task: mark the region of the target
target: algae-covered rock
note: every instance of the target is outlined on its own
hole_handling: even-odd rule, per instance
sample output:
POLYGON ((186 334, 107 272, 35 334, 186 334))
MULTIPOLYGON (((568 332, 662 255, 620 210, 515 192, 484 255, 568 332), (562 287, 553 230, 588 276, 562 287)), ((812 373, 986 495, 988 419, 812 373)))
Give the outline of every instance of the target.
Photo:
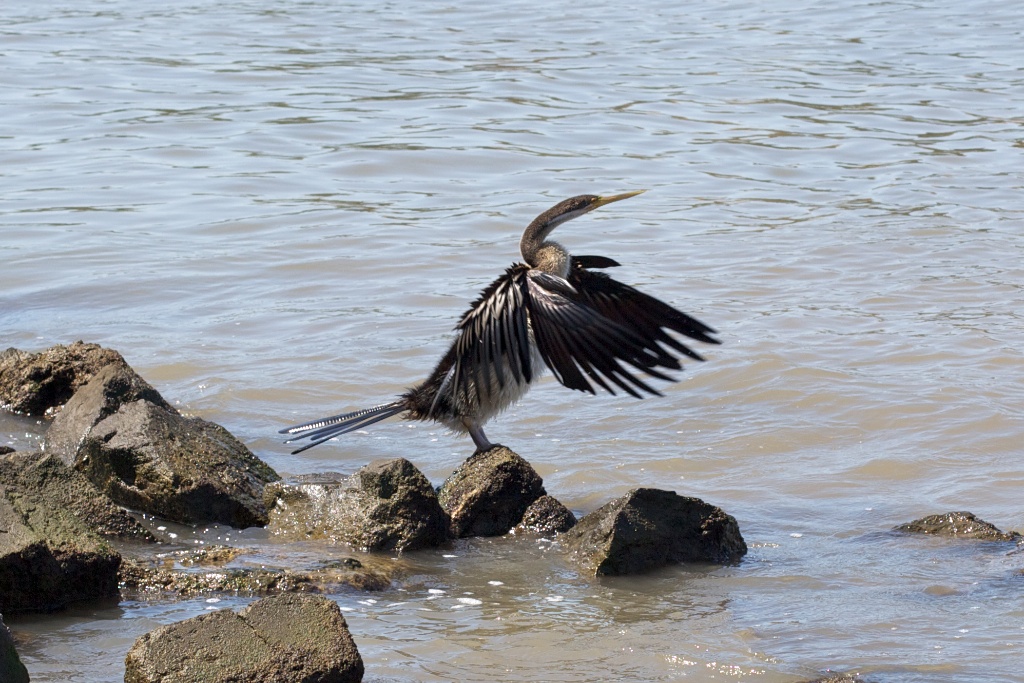
POLYGON ((238 613, 228 610, 221 610, 159 628, 138 638, 126 657, 125 683, 204 683, 212 681, 243 681, 255 683, 312 683, 357 683, 363 677, 363 663, 338 606, 331 600, 318 596, 286 594, 258 600, 238 613))
POLYGON ((585 516, 571 529, 561 536, 561 543, 570 553, 571 558, 587 573, 593 575, 619 575, 641 573, 670 563, 693 562, 721 563, 737 561, 748 551, 735 519, 718 508, 696 498, 679 496, 674 492, 640 487, 585 516))
POLYGON ((496 446, 490 450, 474 454, 459 467, 442 485, 438 495, 441 505, 451 517, 451 532, 454 537, 493 536, 505 534, 522 521, 524 514, 531 504, 546 493, 541 478, 527 461, 506 447, 496 446))
POLYGON ((332 562, 316 569, 298 570, 281 568, 251 567, 218 568, 210 570, 187 571, 152 565, 138 560, 124 559, 119 570, 119 585, 122 596, 158 596, 162 594, 181 597, 221 593, 248 595, 265 595, 289 592, 329 593, 344 588, 372 591, 384 590, 391 585, 393 567, 381 566, 365 567, 358 561, 332 562))
POLYGON ((113 414, 124 404, 142 400, 150 403, 165 411, 177 415, 178 411, 165 401, 159 392, 137 374, 134 370, 124 363, 113 363, 101 369, 68 400, 47 430, 44 450, 59 457, 67 464, 73 465, 78 458, 78 452, 82 442, 96 424, 113 414))
POLYGON ((960 511, 929 516, 897 526, 894 530, 902 532, 993 541, 1016 541, 1021 538, 1020 534, 1013 532, 1003 532, 993 525, 976 517, 973 513, 960 511))
POLYGON ((7 489, 9 495, 16 495, 23 500, 31 500, 33 506, 69 513, 73 515, 86 526, 102 536, 130 540, 151 541, 155 540, 149 531, 122 508, 114 504, 99 491, 85 476, 64 464, 59 458, 41 452, 21 452, 0 457, 0 480, 7 489))
POLYGON ((268 529, 279 536, 306 539, 320 539, 343 543, 365 550, 388 550, 403 551, 436 546, 447 541, 447 516, 438 503, 437 495, 424 475, 409 460, 399 459, 376 461, 365 466, 351 476, 292 484, 273 484, 266 489, 271 511, 268 529))
POLYGON ((77 389, 85 384, 102 368, 112 364, 127 366, 123 357, 116 351, 78 341, 69 346, 57 345, 38 353, 29 353, 12 348, 0 353, 0 405, 10 411, 39 416, 43 416, 67 402, 77 389))
POLYGON ((544 534, 564 533, 576 525, 577 520, 571 511, 555 498, 549 495, 545 495, 532 502, 524 513, 522 519, 516 528, 521 530, 544 534))
POLYGON ((92 427, 78 449, 76 466, 112 500, 126 507, 185 524, 222 523, 239 528, 264 525, 269 518, 262 497, 266 483, 279 479, 278 475, 221 426, 198 418, 181 416, 145 399, 123 404, 115 412, 92 427))
MULTIPOLYGON (((56 610, 76 601, 117 596, 117 574, 122 557, 67 507, 52 505, 44 498, 19 488, 17 482, 0 483, 0 612, 56 610)), ((17 458, 24 454, 12 454, 3 458, 17 458)))
POLYGON ((262 496, 264 485, 280 477, 221 426, 198 418, 183 416, 122 360, 99 368, 69 399, 46 433, 45 450, 76 468, 113 501, 128 508, 186 524, 222 523, 237 527, 264 525, 268 519, 262 496))

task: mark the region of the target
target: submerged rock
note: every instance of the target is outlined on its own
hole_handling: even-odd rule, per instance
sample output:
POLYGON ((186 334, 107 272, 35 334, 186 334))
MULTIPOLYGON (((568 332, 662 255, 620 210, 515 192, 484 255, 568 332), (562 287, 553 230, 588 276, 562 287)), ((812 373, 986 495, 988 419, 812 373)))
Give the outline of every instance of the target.
POLYGON ((57 345, 38 353, 29 353, 12 348, 0 353, 0 406, 14 412, 42 416, 52 411, 68 401, 77 389, 85 384, 102 368, 112 364, 126 367, 127 363, 117 351, 78 341, 69 346, 57 345))
POLYGON ((582 518, 577 525, 561 536, 561 543, 571 554, 572 559, 586 572, 593 575, 619 575, 641 573, 670 563, 689 562, 723 563, 736 561, 747 553, 747 549, 735 519, 718 508, 696 498, 679 496, 673 492, 647 488, 635 489, 582 518))
POLYGON ((475 454, 465 461, 442 485, 438 495, 441 505, 451 517, 451 533, 454 537, 493 536, 505 534, 522 521, 524 514, 531 504, 546 493, 541 478, 527 461, 506 447, 496 446, 490 450, 475 454))
POLYGON ((549 495, 543 495, 532 503, 525 511, 520 522, 516 528, 521 530, 544 534, 564 533, 576 525, 577 520, 571 511, 555 498, 549 495))
POLYGON ((4 623, 0 614, 0 680, 4 683, 29 683, 29 677, 26 669, 18 655, 12 634, 4 623))
POLYGON ((264 525, 268 518, 263 499, 264 485, 280 477, 221 426, 195 417, 184 417, 164 400, 157 391, 127 366, 112 365, 101 370, 69 400, 48 431, 45 449, 72 464, 112 500, 125 507, 186 524, 222 523, 241 528, 264 525))
POLYGON ((1022 536, 1016 532, 1003 532, 993 525, 978 518, 973 513, 961 511, 929 516, 897 526, 894 531, 932 535, 995 541, 1018 541, 1022 536))
POLYGON ((364 666, 338 605, 325 597, 294 594, 287 594, 258 600, 238 613, 225 609, 159 628, 138 638, 126 657, 125 683, 188 682, 215 681, 348 683, 362 681, 364 666))
POLYGON ((437 496, 426 477, 409 460, 399 459, 376 461, 365 466, 351 476, 332 481, 271 485, 267 490, 268 505, 271 509, 268 529, 276 534, 306 539, 323 539, 344 543, 363 550, 403 551, 437 546, 448 540, 447 531, 448 518, 438 502, 437 496))
MULTIPOLYGON (((122 557, 78 517, 83 508, 75 509, 77 502, 65 504, 21 486, 20 481, 50 470, 59 477, 61 465, 52 459, 44 460, 34 471, 32 461, 38 454, 16 454, 1 457, 0 467, 4 469, 0 487, 0 612, 57 610, 74 601, 117 596, 117 574, 122 557)), ((96 506, 101 515, 105 513, 103 506, 96 506)))
POLYGON ((378 568, 365 568, 358 561, 333 563, 329 566, 306 571, 286 569, 254 568, 219 568, 208 571, 185 571, 147 565, 140 561, 124 559, 118 575, 122 598, 127 596, 138 597, 166 594, 183 597, 226 592, 245 595, 266 595, 290 592, 328 593, 346 587, 370 591, 384 590, 391 585, 391 574, 378 568))

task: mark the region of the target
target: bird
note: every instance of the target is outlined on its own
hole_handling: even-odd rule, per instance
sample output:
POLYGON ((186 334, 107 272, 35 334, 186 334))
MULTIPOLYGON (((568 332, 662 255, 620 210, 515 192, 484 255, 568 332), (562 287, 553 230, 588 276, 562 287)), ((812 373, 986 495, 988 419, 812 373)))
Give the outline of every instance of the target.
POLYGON ((709 344, 719 344, 715 330, 691 316, 600 271, 622 265, 610 257, 570 254, 565 247, 547 238, 556 227, 600 207, 641 194, 643 189, 612 195, 578 195, 562 201, 540 214, 526 227, 519 244, 523 262, 515 263, 483 290, 456 325, 454 341, 426 379, 390 402, 364 409, 317 419, 280 430, 289 444, 306 439, 310 441, 291 453, 295 455, 333 438, 399 415, 405 419, 440 423, 456 433, 470 434, 478 454, 496 447, 484 434, 483 424, 523 397, 546 366, 564 387, 596 395, 595 385, 615 396, 615 387, 636 398, 663 395, 634 371, 659 380, 675 381, 666 371, 681 370, 680 355, 699 362, 705 359, 674 336, 678 335, 709 344))

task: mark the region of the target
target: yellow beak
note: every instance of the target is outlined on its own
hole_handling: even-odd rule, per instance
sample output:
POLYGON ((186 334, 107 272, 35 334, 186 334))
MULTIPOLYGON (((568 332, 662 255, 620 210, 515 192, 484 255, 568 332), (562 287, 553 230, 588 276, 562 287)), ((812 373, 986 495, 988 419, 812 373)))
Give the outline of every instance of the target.
POLYGON ((632 197, 641 194, 647 190, 637 190, 620 194, 605 196, 601 196, 592 204, 591 208, 597 208, 601 206, 632 197))

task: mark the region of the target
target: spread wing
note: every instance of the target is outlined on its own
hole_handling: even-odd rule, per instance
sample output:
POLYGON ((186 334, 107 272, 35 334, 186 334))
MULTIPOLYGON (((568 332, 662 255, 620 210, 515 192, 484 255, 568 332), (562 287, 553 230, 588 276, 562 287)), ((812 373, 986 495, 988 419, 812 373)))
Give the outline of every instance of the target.
POLYGON ((559 382, 568 388, 595 393, 594 383, 614 395, 616 387, 640 399, 643 392, 656 395, 661 393, 634 374, 634 370, 668 382, 674 379, 662 371, 682 369, 674 351, 700 361, 702 357, 670 335, 669 331, 715 345, 714 330, 673 307, 601 273, 590 272, 584 265, 604 269, 618 264, 602 257, 581 257, 575 260, 567 280, 517 263, 485 289, 456 326, 460 333, 451 351, 453 358, 444 383, 467 398, 487 403, 510 382, 529 383, 536 374, 532 364, 532 342, 559 382))
POLYGON ((630 367, 657 378, 672 381, 661 369, 677 370, 682 368, 673 351, 697 360, 703 360, 699 355, 671 335, 670 331, 704 342, 718 344, 712 328, 665 303, 603 274, 590 271, 586 267, 603 268, 618 266, 615 261, 602 257, 576 257, 564 286, 551 288, 545 285, 554 276, 528 277, 530 296, 528 300, 536 342, 545 361, 562 384, 570 388, 595 393, 589 379, 611 393, 615 393, 609 382, 640 399, 640 391, 661 394, 630 372, 630 367))
MULTIPOLYGON (((695 360, 704 360, 701 356, 666 332, 671 331, 705 343, 720 344, 718 340, 710 336, 715 334, 715 330, 696 319, 669 305, 630 286, 617 281, 605 274, 593 272, 584 267, 581 258, 574 258, 568 281, 579 293, 580 301, 591 306, 607 317, 633 330, 644 339, 647 347, 653 351, 662 344, 695 360)), ((589 267, 607 267, 589 263, 585 263, 589 267)), ((590 260, 602 257, 585 257, 590 260)))
POLYGON ((530 268, 524 264, 515 264, 507 269, 505 273, 487 287, 464 315, 456 327, 460 332, 452 350, 454 357, 448 380, 454 383, 453 389, 465 397, 486 403, 511 381, 524 384, 531 382, 535 374, 531 359, 532 354, 525 302, 526 292, 526 273, 530 268))

